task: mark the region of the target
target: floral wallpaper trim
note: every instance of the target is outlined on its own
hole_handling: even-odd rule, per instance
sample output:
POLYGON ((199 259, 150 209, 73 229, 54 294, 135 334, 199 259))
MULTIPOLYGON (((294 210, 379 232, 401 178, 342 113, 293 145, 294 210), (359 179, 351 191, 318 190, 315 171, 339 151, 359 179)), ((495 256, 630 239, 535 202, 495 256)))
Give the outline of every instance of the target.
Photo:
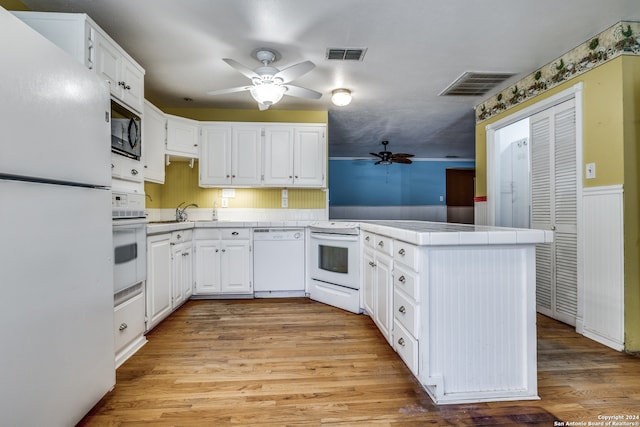
POLYGON ((623 54, 640 55, 640 22, 631 22, 621 21, 593 38, 525 77, 512 86, 493 96, 475 107, 476 123, 482 122, 548 90, 570 79, 623 54))

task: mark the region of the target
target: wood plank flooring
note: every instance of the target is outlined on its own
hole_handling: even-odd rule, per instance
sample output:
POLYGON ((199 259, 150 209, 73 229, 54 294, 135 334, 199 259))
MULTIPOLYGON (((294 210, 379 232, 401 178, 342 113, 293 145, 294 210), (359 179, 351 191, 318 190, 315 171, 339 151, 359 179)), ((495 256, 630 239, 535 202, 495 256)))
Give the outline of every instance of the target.
POLYGON ((116 388, 101 400, 81 422, 82 426, 446 426, 534 425, 551 426, 569 422, 599 422, 598 415, 640 416, 640 358, 614 351, 576 334, 571 327, 538 315, 538 370, 540 400, 435 406, 395 352, 389 346, 368 316, 357 315, 303 298, 290 299, 220 300, 190 301, 149 333, 147 345, 118 369, 116 388))

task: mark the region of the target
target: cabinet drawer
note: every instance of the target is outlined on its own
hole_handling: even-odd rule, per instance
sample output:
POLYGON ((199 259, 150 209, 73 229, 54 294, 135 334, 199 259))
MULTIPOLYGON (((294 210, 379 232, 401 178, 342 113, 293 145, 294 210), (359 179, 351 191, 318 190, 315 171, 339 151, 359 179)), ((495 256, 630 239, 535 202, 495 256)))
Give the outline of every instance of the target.
POLYGON ((372 233, 368 232, 364 232, 363 235, 363 242, 366 247, 374 248, 375 244, 376 235, 372 233))
POLYGON ((115 308, 114 313, 115 347, 115 354, 119 353, 126 346, 139 337, 143 335, 145 328, 144 318, 145 314, 144 294, 140 294, 135 297, 121 304, 115 308))
POLYGON ((375 235, 375 243, 374 245, 375 249, 383 253, 391 256, 393 253, 393 239, 383 236, 375 235))
POLYGON ((408 243, 396 240, 394 243, 394 262, 399 262, 409 267, 415 271, 419 271, 418 266, 418 253, 419 255, 418 247, 408 243))
POLYGON ((228 229, 224 228, 226 229, 221 229, 222 240, 230 240, 239 239, 248 240, 250 237, 250 228, 232 228, 228 229))
POLYGON ((417 304, 409 299, 402 292, 394 291, 394 318, 403 325, 409 333, 415 337, 418 337, 418 325, 419 321, 418 316, 419 313, 417 304))
POLYGON ((420 301, 419 292, 419 284, 418 275, 413 271, 403 267, 402 265, 396 264, 394 267, 394 289, 400 289, 410 297, 416 301, 420 301))
POLYGON ((394 345, 395 349, 412 373, 416 376, 419 374, 418 341, 412 337, 400 323, 396 320, 394 323, 394 345))
POLYGON ((171 243, 174 244, 178 244, 186 242, 190 242, 192 239, 192 230, 187 229, 185 230, 181 230, 172 232, 171 237, 171 243))
POLYGON ((202 240, 216 240, 220 239, 221 233, 219 228, 195 228, 195 239, 202 240))

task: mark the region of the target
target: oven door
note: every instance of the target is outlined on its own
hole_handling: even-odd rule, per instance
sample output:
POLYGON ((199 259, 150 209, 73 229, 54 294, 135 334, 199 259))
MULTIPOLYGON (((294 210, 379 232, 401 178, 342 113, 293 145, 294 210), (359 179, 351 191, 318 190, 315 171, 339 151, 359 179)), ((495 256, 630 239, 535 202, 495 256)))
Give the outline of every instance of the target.
POLYGON ((311 239, 310 250, 310 266, 312 279, 353 289, 359 289, 359 237, 356 235, 345 235, 313 232, 309 234, 311 239))
POLYGON ((114 220, 113 229, 114 259, 114 294, 115 294, 147 279, 146 278, 146 220, 114 220))

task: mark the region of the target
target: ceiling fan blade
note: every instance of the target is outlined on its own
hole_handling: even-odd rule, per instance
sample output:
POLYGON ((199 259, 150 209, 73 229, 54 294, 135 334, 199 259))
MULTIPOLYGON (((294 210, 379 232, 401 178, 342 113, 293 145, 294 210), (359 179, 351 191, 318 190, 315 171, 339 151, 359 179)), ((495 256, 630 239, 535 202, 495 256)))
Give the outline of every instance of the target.
POLYGON ((412 162, 410 159, 406 158, 393 158, 392 157, 391 162, 396 163, 411 164, 412 162))
POLYGON ((223 89, 215 90, 207 92, 208 95, 219 95, 238 92, 246 91, 250 90, 253 86, 239 86, 241 87, 236 87, 223 89))
POLYGON ((392 157, 405 158, 410 157, 414 157, 414 155, 413 154, 401 153, 394 153, 393 152, 392 157))
POLYGON ((312 70, 315 66, 314 62, 309 61, 305 61, 294 65, 280 71, 273 76, 274 79, 278 78, 282 79, 283 83, 287 83, 307 73, 312 70))
POLYGON ((378 157, 382 159, 383 157, 383 156, 377 153, 368 153, 374 156, 378 157))
POLYGON ((313 90, 301 87, 290 85, 282 85, 288 89, 284 94, 290 96, 309 99, 318 99, 322 97, 321 93, 313 90))
POLYGON ((269 105, 264 104, 260 103, 258 103, 258 106, 260 111, 264 111, 269 109, 269 105))
POLYGON ((233 68, 250 79, 256 78, 260 78, 260 76, 253 70, 234 60, 229 58, 223 58, 224 63, 225 62, 233 68))

